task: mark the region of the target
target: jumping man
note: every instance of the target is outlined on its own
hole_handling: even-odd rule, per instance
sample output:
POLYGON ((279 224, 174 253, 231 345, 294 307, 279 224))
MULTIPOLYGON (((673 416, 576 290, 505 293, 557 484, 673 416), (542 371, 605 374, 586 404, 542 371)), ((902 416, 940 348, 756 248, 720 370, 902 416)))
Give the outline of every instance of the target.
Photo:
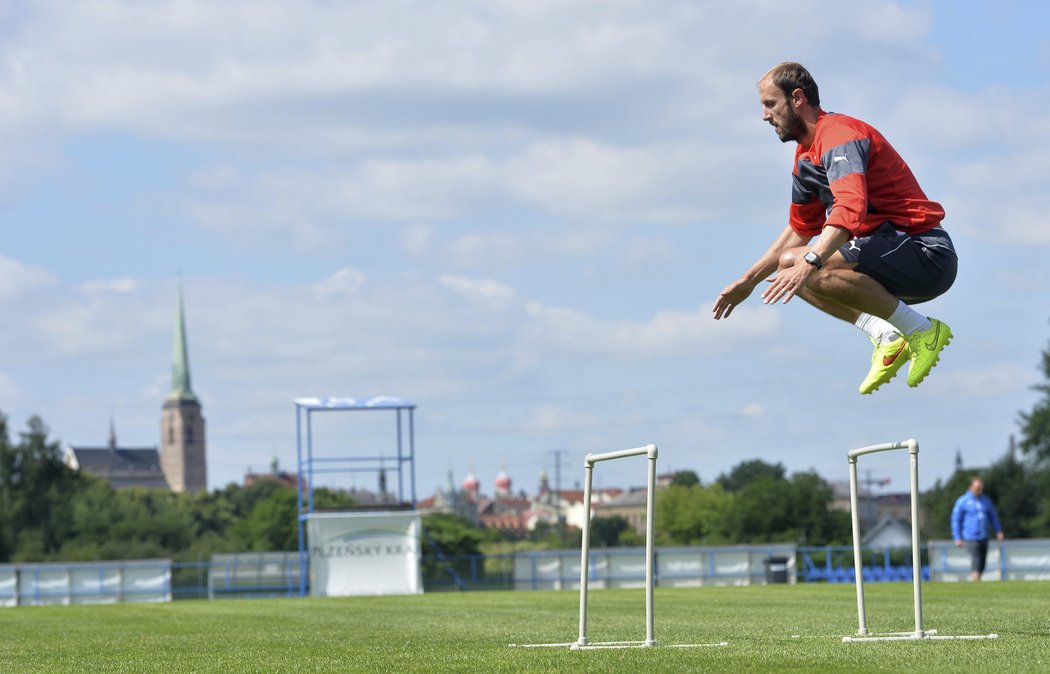
POLYGON ((773 126, 782 142, 797 141, 788 224, 750 269, 721 292, 712 309, 715 320, 726 318, 761 282, 777 272, 761 296, 765 304, 786 303, 796 295, 823 312, 854 324, 868 335, 874 345, 870 370, 859 391, 867 395, 892 379, 905 362, 909 361, 908 386, 918 386, 937 362, 953 334, 945 323, 918 313, 909 306, 942 295, 955 282, 958 258, 948 233, 939 225, 945 214, 941 205, 928 199, 903 159, 877 130, 858 119, 824 111, 820 106, 818 87, 809 72, 799 63, 782 63, 771 70, 757 83, 764 120, 773 126))

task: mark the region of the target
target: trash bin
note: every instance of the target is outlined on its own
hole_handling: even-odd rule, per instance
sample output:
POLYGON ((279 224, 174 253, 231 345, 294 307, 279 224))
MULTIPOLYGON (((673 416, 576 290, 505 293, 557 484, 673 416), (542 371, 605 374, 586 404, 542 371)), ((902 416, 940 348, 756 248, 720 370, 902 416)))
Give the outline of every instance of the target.
POLYGON ((771 556, 765 560, 765 578, 767 584, 783 584, 788 582, 788 558, 780 556, 771 556))

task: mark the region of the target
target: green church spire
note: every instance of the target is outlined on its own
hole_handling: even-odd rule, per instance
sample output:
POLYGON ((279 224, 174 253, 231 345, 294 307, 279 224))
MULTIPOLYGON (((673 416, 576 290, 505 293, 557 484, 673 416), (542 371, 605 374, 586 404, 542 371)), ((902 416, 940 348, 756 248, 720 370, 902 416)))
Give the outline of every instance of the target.
POLYGON ((196 397, 192 390, 191 384, 182 293, 181 281, 178 290, 178 301, 173 350, 172 373, 172 388, 167 396, 167 400, 178 401, 197 401, 196 397))

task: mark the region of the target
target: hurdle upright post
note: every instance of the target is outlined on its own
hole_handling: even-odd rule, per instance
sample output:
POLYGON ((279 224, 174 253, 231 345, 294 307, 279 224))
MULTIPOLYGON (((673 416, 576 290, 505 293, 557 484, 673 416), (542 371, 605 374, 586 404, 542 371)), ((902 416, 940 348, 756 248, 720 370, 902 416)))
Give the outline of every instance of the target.
POLYGON ((919 532, 919 517, 918 496, 919 492, 918 469, 918 456, 919 448, 916 439, 911 439, 905 442, 909 452, 910 466, 911 491, 912 495, 911 504, 913 568, 913 584, 915 623, 915 636, 921 639, 924 635, 921 590, 921 556, 919 532))
POLYGON ((857 635, 864 636, 868 634, 866 619, 863 581, 862 577, 863 567, 860 543, 860 522, 859 511, 857 458, 851 450, 848 457, 849 466, 852 530, 854 546, 854 565, 859 627, 857 635))
POLYGON ((586 633, 589 572, 589 561, 592 487, 594 464, 598 462, 646 454, 648 460, 647 488, 646 545, 645 581, 646 587, 646 637, 642 645, 647 647, 655 645, 654 596, 653 590, 655 582, 654 563, 654 514, 656 479, 656 462, 659 451, 654 443, 642 447, 599 454, 588 454, 585 458, 584 501, 585 515, 582 533, 581 553, 579 635, 575 646, 588 646, 588 641, 586 633))
POLYGON ((656 645, 654 633, 655 629, 654 618, 655 555, 654 551, 656 472, 657 447, 651 444, 646 447, 648 460, 647 509, 646 538, 646 636, 645 646, 652 646, 656 645))
POLYGON ((585 458, 585 469, 583 501, 585 510, 585 514, 582 531, 580 574, 580 587, 579 632, 577 645, 584 646, 588 643, 586 635, 587 611, 587 599, 589 576, 589 556, 591 513, 591 499, 593 470, 594 462, 590 453, 585 458))

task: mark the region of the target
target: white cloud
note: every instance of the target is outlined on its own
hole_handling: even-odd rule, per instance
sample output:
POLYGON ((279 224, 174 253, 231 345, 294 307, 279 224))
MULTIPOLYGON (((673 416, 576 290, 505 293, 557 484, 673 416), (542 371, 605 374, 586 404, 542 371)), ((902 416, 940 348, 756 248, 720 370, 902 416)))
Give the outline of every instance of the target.
MULTIPOLYGON (((1046 162, 1041 149, 1045 143, 1050 143, 1050 128, 1044 135, 1044 144, 1037 142, 1030 147, 1026 142, 1009 149, 994 161, 981 157, 960 161, 949 173, 953 185, 947 201, 953 208, 949 215, 951 224, 957 222, 966 229, 967 233, 980 239, 1027 245, 1043 246, 1050 244, 1050 228, 1045 227, 1045 214, 1050 206, 1050 198, 1042 187, 1041 175, 1046 162)), ((1028 137, 1033 141, 1039 138, 1034 132, 1028 137)))
POLYGON ((24 264, 18 261, 0 254, 0 301, 14 299, 33 289, 54 284, 58 277, 44 269, 24 264))
POLYGON ((616 147, 586 139, 579 138, 560 141, 548 141, 529 146, 507 165, 507 186, 526 202, 532 202, 556 213, 596 216, 608 219, 646 218, 682 220, 697 216, 688 207, 660 202, 658 198, 666 195, 665 188, 670 183, 677 184, 689 170, 689 163, 705 160, 707 156, 699 153, 684 153, 681 149, 656 146, 639 149, 616 147))
POLYGON ((529 319, 524 336, 529 342, 564 351, 602 356, 627 357, 642 357, 669 356, 695 353, 712 348, 723 348, 733 341, 771 334, 778 322, 777 314, 773 311, 743 307, 735 310, 731 319, 715 322, 708 307, 701 307, 694 312, 661 311, 645 322, 622 320, 602 320, 570 308, 550 306, 531 301, 526 308, 529 319))
POLYGON ((866 3, 860 10, 861 16, 856 19, 856 28, 861 37, 871 41, 892 45, 908 47, 920 42, 930 29, 934 18, 933 13, 928 8, 908 6, 891 2, 880 2, 878 3, 866 3))
POLYGON ((528 424, 529 430, 537 432, 546 432, 562 430, 569 428, 585 428, 597 426, 602 422, 601 418, 588 414, 584 414, 551 404, 544 404, 537 407, 533 412, 528 424))
POLYGON ((758 418, 766 415, 766 411, 760 403, 750 403, 741 410, 742 415, 749 418, 758 418))
POLYGON ((426 254, 430 249, 433 237, 431 226, 417 223, 417 224, 410 225, 402 230, 400 238, 402 246, 407 253, 414 257, 420 257, 426 254))
POLYGON ((1036 382, 1035 373, 1031 370, 1010 363, 1000 363, 980 368, 954 369, 941 373, 930 381, 941 391, 948 392, 956 396, 967 398, 993 398, 1030 388, 1036 382))
MULTIPOLYGON (((250 173, 228 171, 220 167, 207 170, 193 178, 188 214, 207 228, 225 232, 231 236, 265 242, 290 238, 299 247, 309 250, 332 247, 332 242, 348 238, 347 222, 373 219, 409 222, 462 215, 468 206, 493 191, 493 167, 484 157, 463 157, 451 159, 401 160, 374 159, 352 168, 339 170, 298 168, 250 173)), ((413 245, 425 244, 427 240, 418 238, 423 230, 415 229, 413 245)))
POLYGON ((349 268, 339 270, 315 285, 315 292, 318 298, 325 302, 343 296, 356 294, 365 283, 366 277, 362 272, 349 268))
POLYGON ((1050 195, 1043 193, 1022 197, 1007 204, 998 212, 1001 222, 999 229, 1005 242, 1025 245, 1050 246, 1050 228, 1046 224, 1047 214, 1050 210, 1050 195))
POLYGON ((102 293, 125 294, 136 292, 140 287, 140 281, 129 277, 121 277, 111 279, 101 279, 89 281, 81 284, 81 291, 86 294, 98 294, 102 293))
POLYGON ((527 248, 522 236, 508 231, 474 231, 454 238, 444 246, 449 259, 456 266, 470 268, 491 265, 503 265, 520 261, 527 248))
POLYGON ((68 299, 58 306, 48 307, 30 316, 29 321, 41 341, 40 346, 55 350, 59 356, 85 356, 101 354, 117 354, 126 350, 135 350, 145 335, 163 325, 170 332, 174 302, 161 308, 150 298, 142 294, 92 293, 82 298, 68 299))
MULTIPOLYGON (((556 3, 489 3, 482 13, 471 3, 418 4, 376 3, 346 5, 314 4, 291 5, 271 2, 187 3, 165 6, 118 2, 82 6, 44 3, 19 15, 6 50, 16 67, 9 76, 30 108, 46 101, 51 111, 61 110, 70 125, 125 124, 178 134, 213 135, 219 125, 234 133, 238 125, 216 113, 232 104, 243 107, 241 123, 250 126, 261 113, 259 103, 281 96, 301 98, 307 106, 318 97, 402 88, 521 92, 561 91, 584 84, 610 84, 624 76, 689 71, 677 57, 686 31, 653 16, 644 3, 594 4, 571 9, 556 3), (603 21, 584 21, 600 9, 603 21), (128 52, 140 55, 129 62, 128 52)), ((678 12, 681 17, 699 20, 694 12, 678 12)))
POLYGON ((995 111, 989 108, 986 101, 975 100, 974 95, 956 91, 944 86, 928 86, 902 91, 895 106, 895 125, 908 130, 908 136, 941 150, 971 147, 975 140, 984 141, 995 111))
POLYGON ((453 292, 472 301, 481 301, 499 305, 503 305, 515 298, 515 291, 511 287, 491 279, 476 279, 462 276, 450 275, 441 275, 437 278, 441 284, 453 292))

